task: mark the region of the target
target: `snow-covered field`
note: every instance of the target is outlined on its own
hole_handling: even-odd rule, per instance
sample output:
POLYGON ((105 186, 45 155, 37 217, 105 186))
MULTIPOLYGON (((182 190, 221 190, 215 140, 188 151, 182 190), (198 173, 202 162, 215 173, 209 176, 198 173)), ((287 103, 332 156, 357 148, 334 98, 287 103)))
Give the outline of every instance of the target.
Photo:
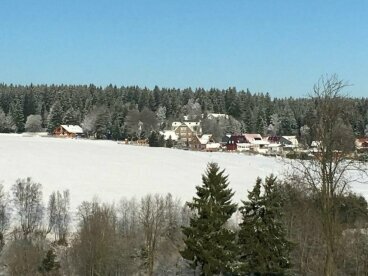
MULTIPOLYGON (((34 181, 42 183, 45 202, 51 191, 69 189, 71 194, 71 206, 74 210, 83 200, 91 200, 95 195, 103 202, 117 202, 122 198, 140 197, 150 193, 158 193, 163 194, 170 193, 184 201, 189 200, 195 195, 195 186, 201 184, 201 175, 204 171, 208 162, 217 162, 229 175, 230 186, 235 192, 235 201, 245 198, 248 190, 254 185, 257 176, 263 177, 271 173, 278 174, 282 173, 284 166, 279 159, 260 156, 248 156, 243 154, 229 153, 212 153, 196 152, 162 148, 154 148, 125 145, 110 141, 97 141, 40 137, 24 137, 20 135, 0 135, 0 180, 8 191, 17 178, 32 177, 34 181)), ((368 185, 356 184, 352 189, 368 197, 368 185)))

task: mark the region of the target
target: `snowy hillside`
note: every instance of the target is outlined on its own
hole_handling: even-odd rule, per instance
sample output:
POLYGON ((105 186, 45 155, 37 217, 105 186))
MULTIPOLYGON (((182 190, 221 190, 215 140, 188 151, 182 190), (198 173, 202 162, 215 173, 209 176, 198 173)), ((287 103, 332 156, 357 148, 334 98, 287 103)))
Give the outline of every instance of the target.
MULTIPOLYGON (((201 176, 208 162, 216 162, 229 173, 230 186, 236 191, 235 199, 245 198, 247 189, 251 188, 257 176, 263 177, 271 173, 278 174, 283 170, 283 163, 274 158, 268 158, 260 156, 247 156, 242 154, 228 153, 211 153, 195 152, 162 148, 154 148, 125 145, 110 141, 96 141, 38 137, 24 137, 17 135, 0 135, 0 180, 8 190, 17 178, 31 177, 36 181, 42 184, 45 200, 52 191, 57 190, 70 189, 72 210, 84 200, 90 200, 95 196, 106 202, 116 202, 123 197, 130 198, 134 196, 140 197, 148 193, 171 193, 184 201, 192 198, 195 193, 195 186, 201 184, 201 176)), ((353 190, 368 196, 368 189, 363 185, 356 185, 353 190)))

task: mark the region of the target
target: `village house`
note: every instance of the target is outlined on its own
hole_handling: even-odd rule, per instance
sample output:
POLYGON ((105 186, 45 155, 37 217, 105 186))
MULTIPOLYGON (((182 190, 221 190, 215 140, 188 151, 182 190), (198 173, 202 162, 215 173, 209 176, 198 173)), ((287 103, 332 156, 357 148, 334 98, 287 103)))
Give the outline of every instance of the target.
POLYGON ((83 136, 83 130, 80 126, 76 125, 61 125, 54 130, 53 134, 54 136, 63 137, 74 138, 83 136))
POLYGON ((226 148, 229 151, 242 151, 246 149, 246 143, 247 145, 249 144, 246 140, 244 136, 245 135, 239 134, 232 134, 227 141, 226 148))
POLYGON ((276 153, 274 154, 280 153, 284 151, 288 151, 297 149, 299 145, 299 143, 296 137, 297 136, 270 136, 263 139, 267 140, 269 144, 267 147, 268 147, 268 153, 276 153))
POLYGON ((189 146, 189 144, 192 140, 194 136, 203 134, 202 133, 202 131, 201 127, 200 122, 173 122, 172 125, 172 130, 174 131, 178 138, 178 142, 187 143, 189 146))
POLYGON ((269 142, 266 140, 264 140, 260 134, 249 134, 245 133, 247 134, 243 134, 246 140, 250 145, 250 147, 249 147, 251 151, 262 153, 266 153, 268 149, 269 142))
POLYGON ((264 137, 264 140, 267 140, 269 144, 268 147, 268 153, 273 154, 281 154, 283 149, 282 150, 282 146, 280 142, 281 137, 279 136, 267 136, 269 137, 264 137))
POLYGON ((191 149, 196 150, 218 150, 220 147, 220 143, 215 143, 217 142, 213 139, 212 134, 204 134, 201 136, 195 135, 190 143, 190 145, 191 149))
POLYGON ((281 136, 279 141, 281 145, 282 145, 285 150, 293 150, 297 148, 298 148, 299 144, 298 140, 297 140, 296 136, 281 136))
POLYGON ((359 152, 363 152, 368 151, 368 137, 363 137, 365 138, 358 138, 355 140, 355 144, 356 148, 359 152))

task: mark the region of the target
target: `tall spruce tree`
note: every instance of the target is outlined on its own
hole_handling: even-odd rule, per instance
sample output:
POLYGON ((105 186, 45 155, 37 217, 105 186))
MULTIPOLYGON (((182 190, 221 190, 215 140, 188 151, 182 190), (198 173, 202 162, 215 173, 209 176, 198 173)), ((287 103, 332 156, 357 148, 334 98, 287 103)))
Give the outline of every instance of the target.
POLYGON ((192 202, 187 203, 189 207, 194 213, 190 220, 190 225, 183 228, 185 248, 181 253, 182 257, 190 262, 191 266, 196 269, 199 266, 201 270, 201 275, 209 275, 231 273, 233 272, 233 264, 236 254, 235 233, 231 230, 225 227, 226 223, 237 209, 237 205, 231 202, 234 193, 228 186, 228 177, 223 169, 221 172, 219 166, 215 163, 210 163, 207 168, 206 173, 202 177, 203 184, 196 187, 197 191, 197 197, 194 197, 192 202))
POLYGON ((48 118, 48 122, 47 127, 48 132, 51 133, 55 130, 55 128, 61 125, 62 124, 63 116, 63 111, 61 105, 59 101, 56 101, 51 108, 50 111, 48 118))
POLYGON ((10 112, 13 123, 14 122, 16 130, 16 132, 23 132, 25 124, 24 119, 23 109, 21 104, 21 100, 18 98, 17 98, 10 108, 10 112))
POLYGON ((238 241, 240 251, 238 268, 241 275, 255 273, 262 275, 281 275, 290 267, 289 254, 291 248, 291 244, 286 238, 286 232, 281 221, 282 215, 281 206, 282 208, 282 200, 281 195, 276 186, 276 177, 272 176, 267 177, 264 183, 258 178, 253 189, 248 195, 248 201, 243 201, 244 206, 240 208, 243 220, 240 226, 238 241))

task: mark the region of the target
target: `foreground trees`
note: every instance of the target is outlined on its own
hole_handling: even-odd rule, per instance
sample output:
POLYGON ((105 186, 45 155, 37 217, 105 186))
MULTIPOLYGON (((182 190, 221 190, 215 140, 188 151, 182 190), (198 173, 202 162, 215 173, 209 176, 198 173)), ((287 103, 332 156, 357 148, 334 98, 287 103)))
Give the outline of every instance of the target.
MULTIPOLYGON (((0 266, 11 275, 133 275, 137 274, 158 275, 225 275, 272 274, 321 275, 325 270, 325 229, 320 217, 321 207, 320 195, 300 178, 290 178, 281 182, 271 175, 263 181, 259 178, 236 214, 237 205, 231 202, 233 194, 224 171, 213 163, 208 165, 202 185, 197 187, 197 194, 192 201, 184 206, 170 195, 148 195, 140 199, 121 200, 120 204, 106 204, 95 200, 81 204, 75 217, 74 231, 70 233, 69 191, 55 192, 50 195, 47 209, 43 205, 41 185, 29 179, 19 179, 13 186, 10 196, 0 187, 0 233, 2 237, 0 251, 0 266), (233 220, 236 215, 240 221, 233 220)), ((365 275, 368 271, 368 236, 365 228, 368 223, 368 204, 363 197, 350 193, 336 196, 334 208, 340 235, 334 257, 336 275, 365 275)))
POLYGON ((336 274, 336 257, 338 249, 338 244, 342 234, 337 217, 338 212, 337 207, 339 203, 338 200, 347 190, 350 183, 359 179, 364 171, 357 162, 349 158, 354 147, 354 135, 349 120, 349 115, 350 111, 347 99, 343 94, 343 89, 348 85, 341 81, 334 75, 330 77, 322 77, 314 87, 311 98, 314 105, 314 110, 310 126, 311 135, 315 141, 318 141, 319 147, 314 159, 310 161, 298 161, 292 165, 297 176, 304 181, 315 194, 318 200, 320 214, 319 215, 322 226, 325 245, 325 263, 324 274, 327 276, 336 274))
POLYGON ((242 216, 242 220, 238 236, 240 250, 239 251, 239 260, 240 262, 238 271, 242 274, 257 273, 265 274, 276 273, 282 274, 291 266, 289 256, 291 249, 291 244, 286 237, 286 231, 282 221, 282 209, 283 199, 277 184, 276 177, 271 176, 267 177, 264 183, 258 178, 253 189, 248 195, 248 201, 243 201, 243 205, 240 209, 242 216))
POLYGON ((190 225, 183 228, 185 248, 181 253, 184 258, 190 261, 193 268, 200 266, 201 271, 201 275, 209 275, 233 272, 233 262, 236 256, 235 232, 226 228, 226 224, 238 207, 230 201, 234 193, 228 186, 228 176, 224 175, 224 170, 221 171, 216 163, 209 163, 206 173, 202 178, 203 186, 196 186, 197 192, 197 197, 194 197, 192 202, 188 203, 189 208, 194 212, 194 216, 190 220, 190 225))

